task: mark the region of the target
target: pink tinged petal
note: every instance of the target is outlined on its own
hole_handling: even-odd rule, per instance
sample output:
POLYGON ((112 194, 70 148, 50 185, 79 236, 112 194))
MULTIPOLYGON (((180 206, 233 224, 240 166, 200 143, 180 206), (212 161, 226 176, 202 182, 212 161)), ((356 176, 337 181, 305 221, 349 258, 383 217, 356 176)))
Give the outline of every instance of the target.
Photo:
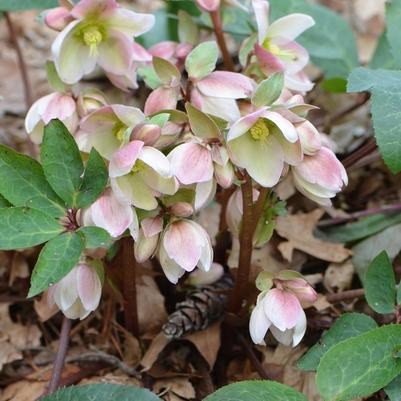
POLYGON ((281 133, 289 142, 294 143, 298 140, 298 134, 293 124, 292 124, 286 119, 277 112, 266 111, 263 115, 263 117, 275 124, 281 133))
POLYGON ((197 5, 203 10, 208 12, 212 12, 218 10, 220 6, 220 0, 196 0, 197 5))
POLYGON ((194 199, 195 212, 203 208, 209 204, 213 199, 216 193, 217 187, 216 182, 213 178, 209 181, 204 182, 196 184, 195 193, 195 201, 194 199))
POLYGON ((197 82, 197 87, 204 95, 209 96, 236 99, 250 97, 256 85, 251 79, 242 74, 238 73, 223 71, 215 71, 208 75, 208 76, 197 82))
POLYGON ((215 164, 214 169, 214 175, 217 182, 222 188, 230 188, 233 183, 235 179, 235 173, 234 168, 231 162, 227 162, 226 164, 222 166, 218 164, 215 164))
POLYGON ((81 301, 84 308, 89 311, 94 311, 98 306, 100 301, 102 290, 102 286, 99 277, 94 268, 84 264, 78 265, 77 278, 77 284, 79 297, 81 301))
POLYGON ((249 325, 249 329, 252 340, 255 344, 265 344, 264 339, 271 324, 270 320, 267 317, 264 311, 263 305, 261 304, 256 305, 251 314, 249 325))
POLYGON ((152 56, 156 56, 167 60, 171 60, 174 56, 177 46, 177 42, 171 41, 165 41, 158 43, 149 48, 148 51, 152 56))
POLYGON ((273 326, 270 327, 272 334, 277 341, 282 344, 286 346, 290 346, 293 341, 293 337, 294 329, 287 329, 283 331, 279 330, 277 327, 273 326))
POLYGON ((187 217, 191 216, 194 212, 194 208, 189 203, 183 202, 178 202, 176 203, 170 207, 170 212, 174 215, 178 217, 187 217))
POLYGON ((305 74, 302 71, 294 75, 285 75, 285 86, 289 88, 288 89, 302 93, 305 93, 313 89, 314 85, 305 74))
POLYGON ((90 311, 85 310, 80 300, 78 298, 75 303, 69 308, 63 311, 64 315, 68 318, 71 319, 78 319, 82 320, 86 318, 90 313, 90 311))
POLYGON ((171 224, 166 230, 163 239, 163 245, 168 255, 172 259, 182 268, 187 271, 192 271, 197 265, 201 256, 202 248, 204 244, 203 239, 199 234, 196 228, 187 221, 182 220, 171 224))
POLYGON ((273 37, 277 36, 284 37, 291 40, 296 38, 306 30, 315 25, 315 21, 311 16, 304 14, 295 13, 283 17, 276 20, 271 24, 268 30, 268 36, 273 37))
POLYGON ((54 294, 54 298, 57 305, 63 312, 72 306, 78 298, 77 279, 77 267, 74 267, 70 272, 57 283, 57 287, 54 294))
POLYGON ((196 230, 198 234, 199 239, 204 243, 201 246, 201 253, 200 258, 198 264, 199 268, 206 272, 210 270, 212 264, 213 258, 213 250, 210 238, 208 234, 204 228, 197 223, 193 221, 188 221, 188 223, 192 225, 196 230))
POLYGON ((322 145, 321 142, 320 134, 316 128, 309 121, 305 121, 296 125, 296 129, 298 133, 304 153, 308 155, 312 155, 319 151, 322 145))
POLYGON ((170 153, 168 157, 171 163, 172 173, 177 177, 179 181, 185 185, 189 185, 195 183, 205 182, 211 180, 213 173, 213 165, 210 151, 205 146, 195 143, 186 143, 178 146, 170 153))
POLYGON ((41 98, 34 102, 30 108, 25 118, 25 129, 29 135, 32 133, 39 122, 41 121, 42 117, 50 102, 58 93, 52 93, 41 98))
POLYGON ((102 15, 106 15, 114 10, 119 7, 116 0, 81 0, 75 5, 71 11, 71 15, 78 19, 83 19, 86 17, 93 15, 99 16, 102 15))
POLYGON ((163 219, 160 217, 156 217, 154 218, 145 218, 141 223, 142 230, 145 237, 149 237, 154 236, 160 233, 163 229, 163 219))
POLYGON ((276 72, 281 72, 285 71, 285 66, 283 62, 276 56, 272 53, 262 48, 259 44, 255 44, 255 54, 259 62, 259 66, 263 73, 268 76, 276 72))
POLYGON ((112 29, 120 32, 124 34, 129 38, 138 36, 148 31, 153 27, 155 20, 154 15, 150 14, 146 14, 136 13, 130 10, 123 8, 116 8, 107 19, 107 25, 112 29))
POLYGON ((144 145, 143 141, 132 141, 117 151, 113 156, 110 162, 109 169, 109 173, 110 177, 117 177, 125 175, 129 173, 134 165, 144 145))
POLYGON ((258 40, 261 45, 266 38, 268 30, 269 22, 269 5, 268 1, 262 0, 252 0, 252 5, 256 19, 257 26, 258 30, 258 40))
POLYGON ((305 308, 306 305, 311 306, 317 299, 317 293, 313 288, 306 280, 299 278, 293 279, 284 281, 283 285, 291 291, 298 299, 305 308))
POLYGON ((177 59, 185 60, 186 56, 192 51, 193 47, 193 45, 188 43, 181 43, 177 45, 176 51, 176 55, 177 59))
POLYGON ((62 121, 73 115, 76 111, 76 104, 74 100, 71 96, 60 93, 56 93, 49 102, 42 115, 43 122, 47 125, 51 120, 56 118, 62 121))
POLYGON ((132 55, 133 60, 136 62, 146 63, 150 63, 152 60, 152 54, 142 46, 135 42, 132 45, 133 50, 132 55))
POLYGON ((114 113, 120 121, 122 121, 125 125, 129 127, 133 127, 142 122, 145 118, 145 116, 139 108, 128 106, 117 104, 110 106, 114 113))
POLYGON ((45 23, 48 27, 57 31, 62 31, 70 22, 74 20, 74 19, 71 15, 69 10, 64 7, 57 7, 46 12, 44 20, 45 23))
POLYGON ((130 68, 125 74, 121 75, 113 74, 109 72, 105 71, 105 74, 112 84, 112 85, 125 92, 130 92, 138 88, 137 78, 137 74, 136 72, 137 66, 133 63, 130 68))
POLYGON ((144 125, 137 126, 133 131, 131 135, 131 139, 139 140, 143 141, 146 145, 151 146, 155 144, 160 137, 162 131, 159 125, 155 124, 142 124, 144 125))
POLYGON ((105 229, 113 237, 117 237, 123 234, 126 229, 132 224, 134 218, 132 208, 128 203, 119 201, 110 189, 107 189, 101 197, 93 204, 89 208, 91 220, 92 220, 94 225, 105 229))
POLYGON ((227 138, 228 142, 233 140, 243 135, 248 132, 251 127, 257 122, 259 118, 265 114, 267 108, 262 108, 252 113, 247 115, 241 118, 232 125, 228 133, 227 138))
POLYGON ((304 313, 302 308, 296 296, 288 292, 274 288, 268 292, 263 301, 263 305, 266 315, 275 327, 276 326, 279 330, 283 331, 294 328, 298 320, 300 314, 304 313))
POLYGON ((156 171, 149 167, 147 167, 137 174, 143 181, 153 192, 154 196, 160 196, 161 194, 172 195, 176 193, 179 187, 178 181, 172 176, 168 178, 165 178, 156 172, 156 171))
POLYGON ((265 187, 271 187, 277 184, 283 171, 284 163, 284 156, 282 148, 274 135, 269 135, 265 142, 255 140, 249 135, 244 135, 228 143, 229 148, 233 163, 247 170, 250 175, 256 182, 265 187))
POLYGON ((284 155, 284 160, 287 164, 295 166, 301 163, 303 159, 303 155, 302 148, 300 141, 298 141, 294 143, 289 142, 281 135, 276 135, 275 137, 279 142, 281 145, 284 155))
POLYGON ((125 74, 129 69, 132 59, 132 40, 125 35, 115 30, 109 29, 107 39, 101 42, 98 47, 98 64, 106 71, 115 74, 125 74))
POLYGON ((159 175, 164 178, 172 178, 172 173, 169 160, 161 151, 152 147, 148 146, 144 146, 141 150, 139 154, 138 158, 147 165, 159 175))
POLYGON ((146 101, 144 110, 146 115, 153 114, 162 110, 171 109, 175 109, 177 104, 178 99, 178 95, 177 88, 171 88, 161 87, 151 92, 146 101))
POLYGON ((185 270, 180 267, 167 253, 163 245, 164 240, 162 238, 159 254, 159 258, 160 264, 167 278, 171 283, 176 284, 180 278, 185 274, 185 270))
POLYGON ((278 46, 281 50, 290 53, 293 57, 282 57, 279 55, 277 56, 285 66, 285 73, 289 75, 299 73, 306 66, 309 60, 309 55, 307 51, 301 46, 297 43, 283 38, 275 38, 272 42, 278 46))
POLYGON ((301 341, 304 336, 306 329, 307 323, 306 316, 303 310, 302 310, 297 321, 296 325, 293 330, 293 347, 297 346, 301 341))
POLYGON ((233 122, 237 120, 241 117, 239 109, 235 99, 223 98, 214 97, 210 96, 206 96, 200 93, 201 101, 201 105, 200 109, 204 112, 209 114, 214 115, 225 120, 229 122, 233 122))
POLYGON ((135 258, 139 263, 142 263, 149 259, 155 252, 157 248, 159 238, 158 234, 151 236, 145 236, 142 229, 141 231, 140 229, 138 238, 135 242, 134 246, 135 258))
POLYGON ((139 221, 135 209, 131 207, 133 218, 132 222, 128 228, 133 239, 136 241, 139 235, 139 229, 140 231, 139 225, 139 221))
POLYGON ((59 34, 53 43, 51 49, 56 69, 61 79, 68 84, 73 84, 77 82, 85 75, 91 72, 95 69, 97 58, 96 56, 90 54, 90 48, 83 43, 84 42, 74 35, 79 27, 80 21, 73 21, 59 34))

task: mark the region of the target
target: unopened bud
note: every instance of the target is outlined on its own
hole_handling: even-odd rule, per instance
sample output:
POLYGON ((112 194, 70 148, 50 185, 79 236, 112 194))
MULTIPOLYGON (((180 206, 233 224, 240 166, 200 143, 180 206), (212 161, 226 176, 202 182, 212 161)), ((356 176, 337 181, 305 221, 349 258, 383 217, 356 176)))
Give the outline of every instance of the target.
POLYGON ((159 138, 161 134, 161 127, 155 124, 145 124, 135 129, 131 135, 131 140, 139 140, 144 142, 146 146, 151 146, 155 144, 155 143, 159 138))
POLYGON ((193 214, 194 211, 192 206, 188 203, 184 202, 178 202, 173 205, 172 205, 170 209, 171 213, 178 217, 187 217, 193 214))

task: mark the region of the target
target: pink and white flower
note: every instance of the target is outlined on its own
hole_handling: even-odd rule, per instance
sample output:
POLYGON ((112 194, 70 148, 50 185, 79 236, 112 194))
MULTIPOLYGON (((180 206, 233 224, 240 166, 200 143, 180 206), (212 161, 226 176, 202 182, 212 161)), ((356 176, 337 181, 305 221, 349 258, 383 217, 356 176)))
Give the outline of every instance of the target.
POLYGON ((348 182, 347 174, 344 167, 331 150, 325 147, 321 147, 320 150, 311 156, 306 155, 304 159, 299 165, 295 166, 291 169, 296 188, 304 195, 319 204, 328 206, 331 205, 331 200, 348 182))
POLYGON ((177 183, 171 172, 170 164, 167 158, 163 153, 156 149, 145 145, 142 141, 134 140, 117 151, 113 156, 110 162, 109 169, 109 173, 111 180, 111 185, 116 196, 123 202, 128 202, 136 207, 147 210, 152 210, 157 208, 158 204, 156 197, 162 194, 173 195, 177 190, 177 183))
POLYGON ((209 271, 213 260, 213 251, 209 236, 205 230, 197 223, 193 221, 185 219, 181 219, 170 222, 164 230, 162 235, 158 252, 158 258, 162 268, 168 280, 175 284, 177 283, 179 278, 186 272, 193 271, 197 266, 204 271, 209 271))
MULTIPOLYGON (((126 73, 130 67, 132 59, 134 36, 138 36, 151 29, 154 23, 154 16, 149 14, 139 14, 129 10, 121 8, 115 0, 82 0, 71 9, 68 16, 61 16, 57 21, 72 17, 73 19, 61 32, 52 45, 52 53, 57 71, 61 79, 68 84, 73 84, 79 81, 83 76, 92 72, 97 64, 110 74, 122 75, 126 73)), ((58 23, 49 21, 54 15, 50 14, 48 18, 48 24, 62 27, 58 23)))
POLYGON ((27 114, 25 120, 25 128, 31 139, 35 143, 40 144, 43 138, 44 126, 48 124, 53 119, 58 119, 63 122, 69 131, 74 134, 78 126, 79 119, 75 100, 71 95, 59 92, 55 92, 39 99, 32 105, 27 114))
POLYGON ((142 111, 137 108, 118 104, 116 105, 105 106, 96 110, 83 119, 80 124, 79 130, 76 136, 77 143, 81 151, 89 153, 93 146, 103 157, 109 160, 118 149, 129 142, 132 133, 135 127, 144 121, 145 117, 142 111))
POLYGON ((157 216, 153 218, 146 218, 141 221, 141 226, 138 237, 135 242, 134 248, 136 260, 140 263, 144 262, 154 255, 156 251, 158 245, 160 234, 163 230, 163 220, 161 216, 157 216))
POLYGON ((50 287, 47 294, 50 308, 55 304, 64 314, 68 319, 84 319, 93 311, 97 309, 100 301, 102 290, 102 284, 97 272, 93 266, 87 263, 79 263, 63 278, 57 283, 50 287))
POLYGON ((306 326, 306 317, 303 308, 310 306, 316 301, 317 297, 316 293, 312 287, 297 273, 288 271, 283 271, 277 275, 275 279, 268 279, 269 283, 266 290, 262 291, 258 298, 257 303, 251 314, 249 327, 251 337, 254 343, 259 344, 265 344, 264 339, 269 329, 274 336, 281 344, 295 346, 299 344, 305 334, 306 326), (270 289, 274 283, 277 288, 270 289))

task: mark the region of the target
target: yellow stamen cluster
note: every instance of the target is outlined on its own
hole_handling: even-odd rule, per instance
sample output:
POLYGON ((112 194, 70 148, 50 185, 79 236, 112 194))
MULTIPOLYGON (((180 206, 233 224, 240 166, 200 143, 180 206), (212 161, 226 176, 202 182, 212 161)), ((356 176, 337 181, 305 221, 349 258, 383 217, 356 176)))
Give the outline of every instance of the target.
POLYGON ((291 60, 295 60, 297 59, 297 55, 293 51, 281 49, 277 44, 273 43, 272 42, 271 38, 266 38, 263 43, 262 47, 276 56, 280 58, 286 58, 291 60))
POLYGON ((84 22, 78 26, 78 28, 75 34, 78 38, 80 38, 85 45, 89 47, 91 56, 97 55, 98 47, 101 42, 105 40, 107 35, 107 31, 105 25, 96 21, 94 21, 90 21, 84 22))
POLYGON ((125 141, 126 132, 128 128, 126 125, 121 122, 119 122, 115 124, 112 130, 112 132, 116 138, 120 143, 124 143, 125 141))
POLYGON ((249 131, 251 135, 254 140, 258 140, 263 142, 266 141, 266 140, 270 133, 270 131, 265 120, 261 119, 259 119, 250 129, 249 131))
POLYGON ((141 171, 145 168, 145 163, 142 161, 138 159, 135 163, 131 170, 131 174, 133 174, 137 173, 141 171))

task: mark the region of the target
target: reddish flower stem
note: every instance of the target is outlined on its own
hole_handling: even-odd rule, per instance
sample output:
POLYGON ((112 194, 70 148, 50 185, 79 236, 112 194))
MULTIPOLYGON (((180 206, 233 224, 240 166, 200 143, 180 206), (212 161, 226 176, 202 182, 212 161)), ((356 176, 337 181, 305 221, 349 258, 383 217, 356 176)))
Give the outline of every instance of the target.
POLYGON ((235 71, 235 67, 233 61, 229 52, 227 46, 224 36, 220 14, 220 10, 219 9, 210 12, 210 14, 213 25, 216 38, 218 44, 222 54, 225 67, 228 71, 235 71))
POLYGON ((136 260, 134 254, 133 242, 131 238, 127 237, 122 239, 122 254, 123 276, 123 287, 124 307, 125 327, 135 336, 139 336, 139 328, 137 304, 136 283, 136 260))
POLYGON ((326 300, 331 303, 333 304, 349 300, 352 300, 356 298, 363 298, 365 295, 365 290, 363 289, 353 289, 355 290, 350 290, 338 293, 335 293, 326 295, 326 300))
POLYGON ((52 374, 47 391, 47 395, 51 394, 57 390, 59 386, 62 372, 68 348, 72 321, 66 317, 64 317, 61 330, 59 345, 54 363, 52 374))
POLYGON ((9 13, 5 12, 4 11, 4 15, 10 38, 16 53, 17 57, 18 65, 23 83, 24 89, 26 108, 29 109, 33 102, 32 90, 31 89, 32 87, 29 78, 25 61, 20 46, 18 42, 17 35, 15 30, 9 13))

